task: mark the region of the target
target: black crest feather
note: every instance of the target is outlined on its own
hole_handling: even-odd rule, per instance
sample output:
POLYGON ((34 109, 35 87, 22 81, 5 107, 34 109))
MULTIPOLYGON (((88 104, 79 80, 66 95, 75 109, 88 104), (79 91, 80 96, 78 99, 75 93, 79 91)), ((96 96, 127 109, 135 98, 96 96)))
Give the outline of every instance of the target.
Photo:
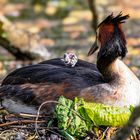
POLYGON ((107 24, 111 23, 116 24, 124 23, 127 18, 128 20, 129 16, 130 15, 124 15, 124 17, 121 11, 117 16, 114 17, 112 12, 112 14, 111 14, 102 21, 98 26, 99 27, 103 24, 107 24))

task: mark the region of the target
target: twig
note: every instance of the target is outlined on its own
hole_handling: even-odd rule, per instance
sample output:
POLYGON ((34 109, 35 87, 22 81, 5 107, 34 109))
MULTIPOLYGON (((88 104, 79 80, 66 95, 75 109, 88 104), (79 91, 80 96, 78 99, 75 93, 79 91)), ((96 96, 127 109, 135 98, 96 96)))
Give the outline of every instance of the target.
MULTIPOLYGON (((11 128, 17 128, 28 129, 32 129, 33 131, 34 127, 32 127, 24 125, 12 125, 8 127, 11 128)), ((42 126, 40 127, 39 125, 38 129, 52 129, 59 130, 59 128, 57 127, 46 127, 42 126)))
MULTIPOLYGON (((14 124, 21 124, 24 123, 22 124, 35 123, 36 121, 37 120, 21 120, 19 121, 20 120, 16 121, 8 122, 0 124, 0 127, 2 127, 14 124)), ((39 122, 38 120, 37 123, 42 123, 47 121, 44 120, 40 120, 39 122)))
MULTIPOLYGON (((36 113, 35 115, 31 114, 20 113, 19 115, 18 113, 19 116, 24 117, 32 117, 36 118, 37 117, 36 113)), ((39 118, 44 118, 49 117, 50 118, 52 116, 47 116, 44 114, 45 115, 42 114, 38 116, 41 117, 39 118)))
MULTIPOLYGON (((11 118, 12 117, 16 117, 29 118, 36 118, 37 116, 38 115, 31 114, 22 113, 18 114, 11 114, 5 115, 5 119, 11 118)), ((39 114, 39 118, 49 118, 47 117, 51 118, 49 117, 53 118, 51 116, 47 116, 42 114, 40 116, 39 114)))
POLYGON ((40 136, 38 132, 38 127, 37 123, 40 113, 41 108, 46 104, 51 103, 60 103, 57 101, 46 101, 42 103, 39 107, 37 112, 37 116, 35 120, 35 133, 36 131, 35 135, 38 135, 39 139, 40 137, 40 136))

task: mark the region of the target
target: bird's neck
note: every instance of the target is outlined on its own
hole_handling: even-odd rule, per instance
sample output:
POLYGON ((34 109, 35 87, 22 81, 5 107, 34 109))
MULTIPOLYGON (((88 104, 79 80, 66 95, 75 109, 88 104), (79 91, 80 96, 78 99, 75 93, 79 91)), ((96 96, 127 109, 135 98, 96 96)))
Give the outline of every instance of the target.
POLYGON ((107 61, 101 59, 100 61, 100 58, 97 62, 97 66, 99 70, 102 74, 105 80, 105 81, 109 83, 109 82, 111 83, 117 81, 119 82, 121 78, 120 71, 119 61, 122 61, 118 59, 114 59, 112 62, 111 60, 107 61))

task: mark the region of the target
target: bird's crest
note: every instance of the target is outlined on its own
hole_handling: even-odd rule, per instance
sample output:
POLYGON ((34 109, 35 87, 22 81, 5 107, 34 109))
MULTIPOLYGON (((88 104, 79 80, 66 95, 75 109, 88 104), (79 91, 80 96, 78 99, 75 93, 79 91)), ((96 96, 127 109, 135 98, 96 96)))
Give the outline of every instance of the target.
POLYGON ((125 22, 125 20, 129 18, 129 15, 126 15, 122 16, 122 12, 121 12, 115 17, 114 18, 113 13, 111 14, 102 21, 98 26, 99 28, 101 25, 108 24, 112 24, 110 23, 115 24, 120 24, 125 22))
POLYGON ((102 21, 98 26, 95 43, 93 45, 88 53, 88 56, 93 54, 98 48, 103 47, 107 44, 106 43, 110 41, 110 40, 114 40, 114 37, 117 41, 118 39, 121 45, 122 43, 124 47, 126 44, 125 36, 123 31, 121 27, 121 24, 125 22, 125 20, 129 18, 129 15, 125 15, 123 16, 121 12, 116 16, 113 16, 113 13, 111 14, 102 21), (99 47, 97 42, 100 42, 101 46, 100 45, 99 47))

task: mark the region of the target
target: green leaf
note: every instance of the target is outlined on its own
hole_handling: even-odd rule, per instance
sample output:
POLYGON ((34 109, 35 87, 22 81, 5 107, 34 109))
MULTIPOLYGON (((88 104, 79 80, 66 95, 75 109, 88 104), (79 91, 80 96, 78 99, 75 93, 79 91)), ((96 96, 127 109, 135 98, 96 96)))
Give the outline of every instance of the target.
POLYGON ((58 126, 60 130, 64 131, 69 134, 73 136, 78 138, 82 137, 86 135, 86 134, 88 130, 89 132, 93 125, 96 126, 123 126, 128 120, 134 108, 132 106, 126 107, 118 107, 108 106, 98 103, 92 103, 86 102, 82 99, 75 98, 74 101, 64 98, 66 97, 61 96, 58 101, 59 103, 56 107, 55 111, 55 115, 58 121, 58 126))
POLYGON ((83 102, 83 106, 80 106, 79 109, 81 115, 82 115, 82 112, 86 112, 84 113, 87 114, 90 119, 91 119, 95 126, 102 126, 100 125, 107 126, 123 126, 128 120, 133 110, 133 107, 132 106, 128 107, 119 107, 107 106, 102 104, 92 103, 83 102), (81 110, 82 108, 82 111, 80 111, 81 110))
POLYGON ((86 120, 81 118, 78 112, 78 107, 80 103, 79 101, 75 100, 74 102, 61 96, 58 101, 59 103, 56 107, 55 111, 55 115, 58 121, 58 125, 59 129, 66 131, 68 133, 73 136, 77 137, 81 137, 85 136, 87 131, 89 131, 92 126, 92 124, 90 120, 86 120))
POLYGON ((64 130, 60 130, 61 134, 67 139, 65 140, 75 140, 75 138, 65 131, 64 130))

